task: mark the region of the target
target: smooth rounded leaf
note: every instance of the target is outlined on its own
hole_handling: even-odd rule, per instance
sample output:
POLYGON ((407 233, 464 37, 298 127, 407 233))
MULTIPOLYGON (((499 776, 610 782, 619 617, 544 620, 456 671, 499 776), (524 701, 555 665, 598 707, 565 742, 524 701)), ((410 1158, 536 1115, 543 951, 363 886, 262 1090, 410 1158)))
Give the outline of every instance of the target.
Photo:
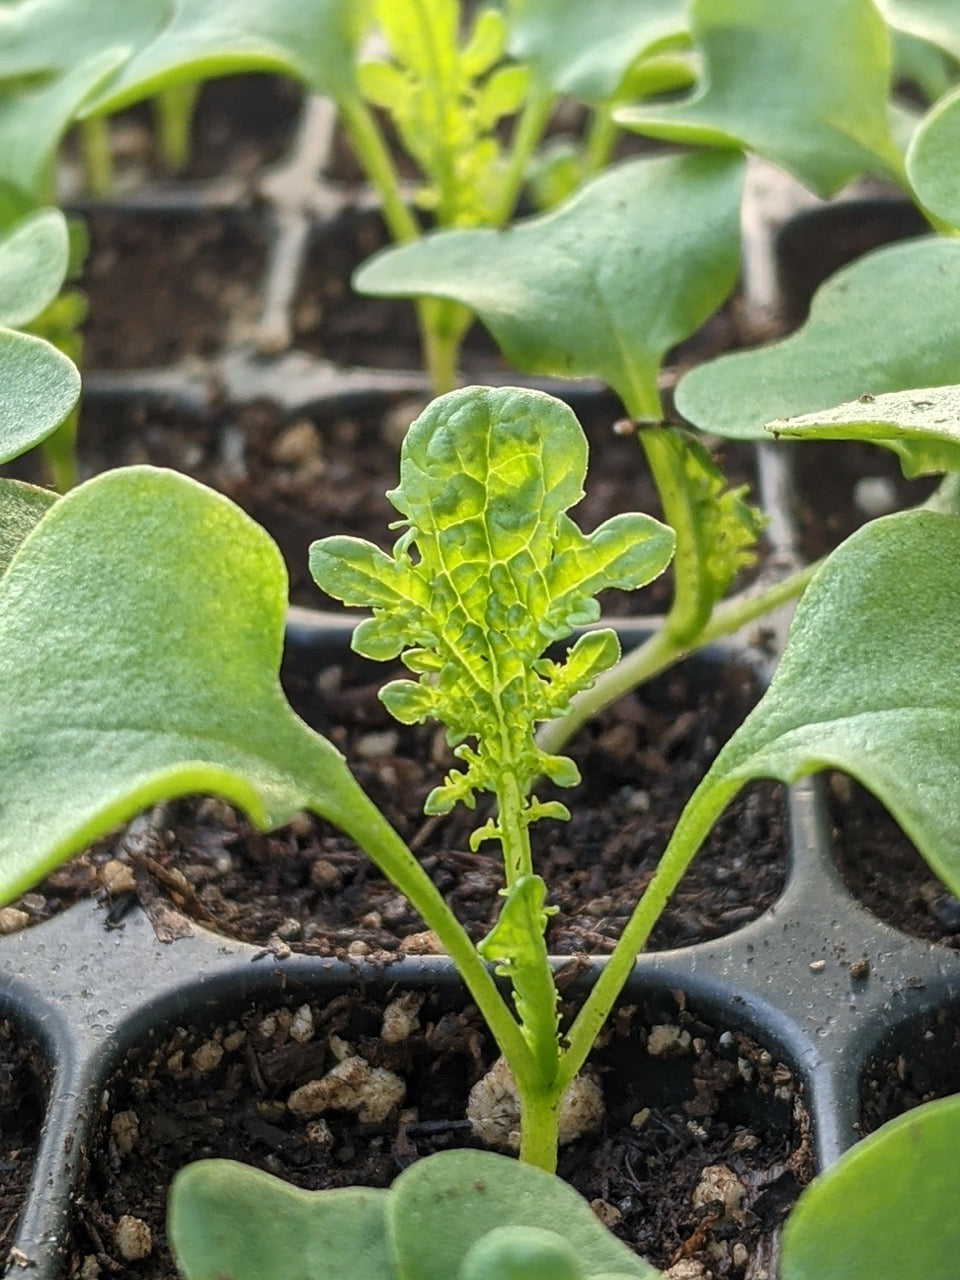
POLYGON ((920 124, 914 136, 907 154, 907 172, 919 200, 932 214, 960 227, 960 87, 939 102, 920 124))
POLYGON ((539 1228, 554 1232, 571 1245, 586 1277, 601 1272, 616 1272, 652 1280, 659 1274, 604 1228, 587 1202, 563 1181, 539 1169, 493 1153, 467 1150, 443 1152, 409 1166, 393 1184, 387 1208, 387 1230, 399 1273, 420 1280, 452 1280, 472 1247, 491 1231, 507 1226, 539 1228))
POLYGON ((463 1261, 458 1280, 584 1280, 584 1274, 573 1246, 557 1233, 533 1226, 522 1227, 507 1226, 494 1229, 472 1246, 463 1261))
POLYGON ((828 196, 865 170, 901 177, 902 161, 890 133, 887 111, 891 57, 889 33, 872 0, 756 0, 693 0, 690 15, 693 42, 704 63, 701 83, 692 97, 660 105, 641 104, 616 111, 617 122, 653 137, 687 144, 738 148, 757 153, 790 172, 820 195, 828 196))
POLYGON ((159 799, 199 792, 219 794, 240 805, 263 830, 282 824, 304 807, 323 812, 366 846, 385 851, 400 845, 351 777, 338 751, 298 720, 282 695, 278 677, 286 603, 286 577, 279 551, 266 534, 228 500, 175 473, 136 466, 105 473, 59 499, 24 541, 0 583, 0 900, 9 900, 79 848, 159 799))
POLYGON ((694 811, 753 777, 771 776, 789 784, 813 772, 834 768, 852 775, 880 799, 953 894, 960 894, 960 786, 960 667, 957 662, 957 636, 960 631, 960 516, 913 510, 872 521, 843 543, 816 573, 797 608, 781 662, 764 697, 720 753, 687 809, 694 811))
POLYGON ((808 320, 794 335, 761 349, 722 356, 689 372, 677 387, 676 406, 684 418, 703 431, 734 438, 762 439, 768 422, 826 409, 864 396, 960 382, 960 241, 942 237, 926 237, 874 251, 833 275, 815 294, 808 320))
POLYGON ((522 372, 603 379, 618 392, 633 417, 661 418, 657 376, 664 353, 696 329, 718 307, 733 286, 739 267, 739 209, 744 163, 737 156, 700 154, 642 159, 617 166, 587 185, 569 202, 548 214, 522 221, 503 231, 484 229, 441 232, 377 254, 358 270, 353 280, 358 291, 381 296, 438 296, 464 303, 486 324, 511 364, 522 372))
POLYGON ((69 254, 69 242, 65 217, 58 209, 49 208, 36 211, 15 224, 0 242, 0 325, 15 328, 23 326, 40 313, 57 295, 66 277, 69 254))
POLYGON ((898 455, 905 476, 912 478, 920 475, 960 471, 960 386, 952 385, 878 395, 867 395, 831 410, 774 421, 767 428, 777 437, 808 439, 852 439, 882 445, 898 455))
POLYGON ((862 1141, 806 1188, 787 1220, 783 1237, 780 1275, 785 1280, 954 1280, 960 1255, 960 1217, 957 1213, 957 1152, 960 1147, 960 1098, 952 1097, 924 1105, 896 1118, 862 1141))
POLYGON ((9 461, 42 441, 62 422, 78 400, 80 391, 80 375, 71 361, 43 339, 12 330, 0 329, 0 386, 3 390, 0 400, 0 461, 9 461))
POLYGON ((168 1233, 176 1265, 186 1280, 396 1280, 386 1241, 385 1214, 388 1191, 357 1187, 314 1192, 302 1190, 259 1170, 229 1160, 203 1160, 183 1167, 172 1181, 168 1204, 168 1233))
POLYGON ((107 49, 124 45, 128 55, 149 42, 172 17, 176 0, 18 0, 0 11, 0 79, 69 71, 88 59, 98 57, 107 49))

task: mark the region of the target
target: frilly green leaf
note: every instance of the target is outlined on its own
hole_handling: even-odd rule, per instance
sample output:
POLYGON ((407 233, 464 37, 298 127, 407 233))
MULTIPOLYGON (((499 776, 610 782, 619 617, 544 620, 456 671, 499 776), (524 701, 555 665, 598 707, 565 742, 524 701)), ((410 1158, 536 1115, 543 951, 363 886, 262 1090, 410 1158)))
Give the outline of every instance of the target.
POLYGON ((538 1060, 544 1080, 554 1079, 558 1058, 557 1034, 558 1018, 558 996, 548 959, 545 936, 548 918, 557 908, 545 908, 546 885, 540 876, 528 875, 519 878, 510 888, 493 929, 476 945, 480 956, 494 964, 497 976, 510 978, 521 1031, 538 1060))
POLYGON ((619 649, 609 632, 579 640, 565 664, 540 665, 544 649, 591 614, 592 596, 606 586, 639 587, 666 567, 673 548, 673 532, 648 516, 620 516, 585 538, 565 513, 581 498, 588 451, 583 433, 571 409, 546 394, 516 389, 465 388, 434 401, 408 430, 401 452, 400 485, 388 495, 408 527, 392 559, 353 539, 326 539, 311 548, 311 568, 320 587, 332 595, 374 608, 373 622, 363 624, 355 640, 368 655, 375 649, 394 657, 405 631, 411 669, 422 673, 419 685, 406 680, 387 685, 382 695, 389 708, 405 723, 434 715, 443 722, 466 772, 453 771, 428 799, 430 812, 443 812, 481 790, 496 792, 507 770, 524 796, 546 760, 533 741, 533 726, 564 711, 573 693, 586 686, 619 649), (367 582, 369 573, 382 575, 382 582, 367 582))

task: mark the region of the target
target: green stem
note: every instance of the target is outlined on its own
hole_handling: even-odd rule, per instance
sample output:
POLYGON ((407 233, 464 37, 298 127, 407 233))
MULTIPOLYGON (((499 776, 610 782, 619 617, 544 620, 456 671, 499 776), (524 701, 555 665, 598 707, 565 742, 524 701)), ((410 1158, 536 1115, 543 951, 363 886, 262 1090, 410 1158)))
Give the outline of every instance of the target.
POLYGON ((523 1089, 517 1081, 520 1106, 520 1161, 543 1169, 550 1173, 556 1172, 558 1145, 559 1107, 564 1092, 553 1088, 548 1091, 523 1089))
POLYGON ((504 175, 500 198, 495 213, 494 223, 500 227, 509 221, 515 209, 525 179, 530 158, 541 138, 550 116, 555 97, 551 90, 536 87, 527 99, 513 133, 507 167, 504 175))
POLYGON ((532 858, 529 833, 529 826, 524 817, 525 797, 515 774, 508 769, 498 778, 497 793, 498 816, 497 822, 504 862, 505 884, 508 891, 519 878, 533 873, 532 858))
POLYGON ((702 781, 681 815, 653 877, 633 912, 614 950, 609 956, 567 1034, 568 1047, 562 1058, 558 1079, 559 1086, 564 1091, 582 1068, 599 1034, 634 967, 636 960, 665 906, 716 820, 743 784, 743 779, 713 779, 711 771, 702 781))
POLYGON ((439 396, 457 387, 459 356, 463 337, 473 320, 473 314, 465 307, 448 299, 433 297, 420 297, 416 302, 424 365, 428 373, 434 396, 439 396))
POLYGON ((87 189, 96 197, 103 198, 110 194, 113 186, 113 165, 108 122, 106 116, 92 116, 79 121, 80 141, 87 189))
POLYGON ((599 105, 594 108, 590 125, 585 141, 583 179, 585 180, 605 168, 609 162, 618 132, 618 126, 614 123, 610 107, 606 105, 599 105))
POLYGON ((348 793, 336 808, 331 807, 326 796, 315 810, 333 821, 362 848, 371 861, 406 898, 433 932, 454 964, 517 1080, 541 1081, 537 1063, 517 1023, 484 962, 455 915, 414 855, 352 778, 346 785, 348 793))
POLYGON ((766 615, 802 594, 809 580, 822 562, 818 561, 759 591, 747 591, 724 602, 715 608, 707 623, 692 641, 680 644, 662 624, 651 637, 598 677, 591 688, 575 696, 567 714, 542 726, 537 736, 538 743, 543 750, 553 754, 559 752, 584 723, 603 708, 631 691, 697 649, 735 632, 745 625, 766 615))
POLYGON ((153 100, 153 108, 156 122, 158 149, 163 165, 169 172, 177 173, 185 168, 191 153, 191 134, 194 110, 199 94, 200 86, 198 82, 185 82, 162 88, 153 100))
POLYGON ((703 524, 684 472, 683 461, 684 441, 674 428, 644 428, 638 433, 661 501, 665 520, 676 532, 676 547, 672 567, 674 588, 671 606, 664 625, 674 642, 680 645, 689 644, 698 636, 708 620, 713 602, 705 584, 703 567, 706 553, 703 524))
POLYGON ((344 95, 337 103, 341 119, 361 166, 380 197, 384 221, 394 242, 401 243, 419 238, 421 234, 419 224, 402 197, 399 180, 388 150, 374 116, 364 101, 358 96, 344 95))

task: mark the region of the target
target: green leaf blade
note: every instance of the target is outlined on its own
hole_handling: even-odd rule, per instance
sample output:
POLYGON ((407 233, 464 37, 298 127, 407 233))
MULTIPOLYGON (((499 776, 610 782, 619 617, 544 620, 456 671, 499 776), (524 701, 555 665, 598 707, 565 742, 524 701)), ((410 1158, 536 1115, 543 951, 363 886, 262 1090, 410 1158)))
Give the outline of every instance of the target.
POLYGON ((960 1247, 960 1225, 956 1213, 956 1153, 960 1139, 960 1100, 954 1097, 927 1104, 896 1118, 856 1145, 805 1190, 784 1226, 781 1269, 782 1280, 876 1280, 880 1277, 952 1277, 960 1247))
POLYGON ((955 304, 960 288, 960 241, 939 237, 927 237, 877 250, 836 273, 815 295, 807 323, 793 335, 762 349, 722 356, 689 372, 678 385, 675 405, 684 418, 703 431, 735 439, 763 439, 767 422, 825 410, 863 396, 960 383, 960 311, 955 304))
POLYGON ((861 440, 887 447, 899 457, 904 474, 908 478, 931 474, 960 471, 960 385, 916 389, 874 396, 869 395, 827 411, 778 420, 767 424, 767 429, 777 438, 861 440))
POLYGON ((690 16, 694 46, 702 53, 703 81, 692 98, 660 106, 644 104, 616 111, 617 122, 654 137, 693 145, 732 146, 755 152, 786 169, 820 195, 829 196, 854 177, 869 169, 901 178, 903 162, 889 132, 887 103, 891 58, 889 32, 871 0, 781 0, 773 10, 764 0, 694 0, 690 16))
POLYGON ((463 303, 480 317, 514 367, 523 372, 571 377, 600 377, 618 392, 633 417, 661 417, 656 377, 664 354, 703 323, 733 287, 739 265, 739 206, 744 164, 739 156, 689 155, 638 160, 618 166, 587 185, 563 207, 500 232, 486 229, 441 232, 375 255, 353 277, 357 290, 379 296, 438 296, 463 303))
POLYGON ((843 543, 816 573, 798 607, 781 663, 765 696, 718 756, 697 794, 701 799, 757 776, 771 776, 788 783, 826 768, 838 768, 856 778, 882 801, 951 892, 960 893, 960 866, 956 838, 960 815, 960 685, 956 665, 957 603, 960 598, 960 517, 915 510, 875 520, 843 543))
POLYGON ((32 320, 55 299, 66 277, 69 251, 66 221, 60 210, 48 208, 39 210, 18 221, 0 241, 0 326, 19 328, 32 320))
POLYGON ((960 89, 956 89, 938 103, 924 119, 914 134, 907 155, 907 173, 919 200, 931 213, 960 228, 960 177, 957 160, 960 155, 960 89))
POLYGON ((309 1193, 266 1173, 229 1160, 203 1160, 187 1165, 173 1178, 168 1203, 168 1231, 176 1264, 186 1280, 325 1280, 332 1274, 339 1280, 396 1280, 386 1236, 387 1190, 357 1187, 309 1193))
POLYGON ((0 583, 0 769, 5 781, 0 803, 0 900, 16 895, 74 851, 157 799, 210 790, 237 803, 264 829, 281 824, 302 808, 316 808, 364 841, 388 841, 389 828, 375 817, 336 749, 297 720, 279 689, 278 672, 286 604, 286 579, 279 553, 268 537, 231 503, 183 477, 145 467, 108 472, 58 500, 22 543, 0 583))
POLYGON ((660 1274, 604 1228, 588 1204, 564 1182, 538 1169, 492 1153, 477 1151, 447 1151, 411 1165, 393 1184, 387 1210, 387 1227, 399 1274, 422 1280, 452 1280, 471 1247, 490 1232, 506 1225, 551 1230, 572 1245, 586 1277, 610 1272, 652 1280, 660 1274))
POLYGON ((80 376, 74 364, 44 339, 6 329, 0 329, 0 386, 5 390, 0 402, 0 461, 9 461, 45 439, 62 422, 77 402, 80 392, 80 376))

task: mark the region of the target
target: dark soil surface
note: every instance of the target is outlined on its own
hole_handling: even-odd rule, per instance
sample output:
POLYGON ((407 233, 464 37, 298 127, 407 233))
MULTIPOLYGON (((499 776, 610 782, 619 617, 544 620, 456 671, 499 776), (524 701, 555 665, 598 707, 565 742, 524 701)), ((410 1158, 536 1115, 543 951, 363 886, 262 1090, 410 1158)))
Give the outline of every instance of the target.
POLYGON ((864 443, 846 441, 798 443, 784 446, 791 449, 795 492, 795 516, 798 528, 800 552, 806 561, 813 561, 828 553, 871 518, 921 504, 937 486, 937 478, 927 477, 907 481, 894 454, 886 449, 864 443))
POLYGON ((39 1139, 49 1081, 48 1065, 36 1045, 9 1020, 0 1018, 0 1259, 5 1259, 14 1237, 17 1221, 30 1177, 39 1139))
MULTIPOLYGON (((88 1274, 95 1259, 103 1274, 149 1280, 174 1276, 163 1229, 166 1194, 173 1172, 192 1159, 213 1156, 241 1159, 311 1190, 358 1184, 385 1186, 411 1161, 447 1147, 477 1145, 465 1116, 466 1095, 493 1059, 491 1048, 474 1008, 456 1011, 429 995, 393 992, 390 1021, 383 1002, 357 991, 324 1004, 301 996, 282 1009, 253 1009, 209 1028, 176 1028, 169 1037, 140 1045, 108 1084, 85 1185, 76 1202, 75 1247, 68 1275, 88 1274), (379 1067, 405 1080, 405 1097, 382 1118, 365 1122, 344 1108, 300 1118, 288 1104, 294 1091, 348 1058, 351 1074, 379 1067), (117 1232, 125 1216, 139 1220, 131 1234, 150 1243, 149 1255, 135 1262, 122 1257, 117 1232)), ((562 1150, 559 1171, 630 1246, 662 1267, 686 1259, 702 1261, 714 1278, 774 1275, 779 1225, 811 1172, 806 1116, 791 1072, 747 1036, 704 1023, 670 999, 644 1009, 620 1008, 590 1065, 605 1094, 606 1116, 599 1130, 562 1150)))
POLYGON ((843 880, 852 893, 881 920, 919 939, 960 949, 960 901, 948 892, 883 806, 871 794, 843 774, 831 778, 831 814, 833 819, 835 855, 843 880))
POLYGON ((954 1005, 931 1012, 901 1028, 893 1039, 877 1054, 865 1073, 861 1086, 861 1129, 864 1134, 872 1132, 887 1121, 926 1102, 960 1092, 960 1010, 954 1005))
MULTIPOLYGON (((261 945, 278 944, 318 954, 431 950, 422 921, 357 848, 329 825, 306 815, 275 834, 259 835, 221 801, 197 800, 171 804, 61 869, 19 904, 38 920, 110 880, 103 864, 118 859, 132 867, 140 900, 169 926, 169 907, 231 936, 261 945)), ((656 866, 678 814, 711 760, 757 697, 756 686, 745 667, 689 662, 585 726, 571 750, 585 781, 569 791, 538 787, 540 798, 561 798, 574 816, 568 824, 545 820, 532 830, 535 863, 560 911, 549 927, 549 949, 558 954, 609 952, 656 866)), ((375 696, 376 683, 345 685, 341 664, 328 665, 306 685, 292 672, 294 703, 344 751, 362 785, 412 848, 474 939, 488 931, 499 909, 502 869, 496 844, 469 853, 469 833, 486 819, 484 798, 473 815, 457 810, 442 821, 421 814, 426 794, 454 762, 436 727, 403 728, 391 720, 375 696)), ((682 883, 651 939, 655 948, 682 946, 732 931, 770 906, 783 890, 787 861, 780 792, 774 784, 753 784, 729 807, 682 883)))

